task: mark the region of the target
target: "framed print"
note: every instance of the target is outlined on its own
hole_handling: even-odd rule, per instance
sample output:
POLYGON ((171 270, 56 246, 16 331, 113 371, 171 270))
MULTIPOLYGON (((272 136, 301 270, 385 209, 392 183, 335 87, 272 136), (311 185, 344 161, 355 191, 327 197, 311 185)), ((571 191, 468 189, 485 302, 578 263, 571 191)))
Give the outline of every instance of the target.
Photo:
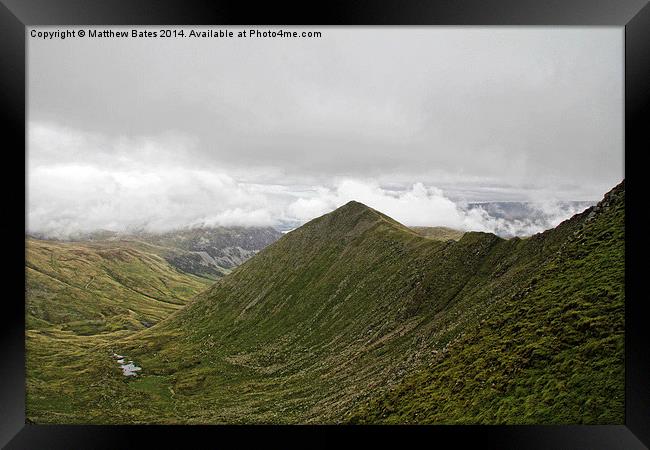
POLYGON ((232 2, 55 2, 2 0, 3 116, 8 138, 4 194, 9 203, 3 224, 6 254, 0 442, 8 448, 114 448, 186 445, 188 441, 255 437, 283 442, 321 442, 320 438, 423 439, 500 448, 647 448, 649 410, 647 337, 640 291, 643 243, 639 158, 647 147, 649 7, 645 1, 544 3, 530 1, 386 2, 333 2, 316 6, 243 5, 232 2))

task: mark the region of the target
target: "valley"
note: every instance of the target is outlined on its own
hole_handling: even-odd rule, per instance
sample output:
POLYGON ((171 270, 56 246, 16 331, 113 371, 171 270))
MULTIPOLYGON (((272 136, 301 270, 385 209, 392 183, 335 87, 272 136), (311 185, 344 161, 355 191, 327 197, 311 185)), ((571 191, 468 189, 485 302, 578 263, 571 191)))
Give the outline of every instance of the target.
POLYGON ((624 187, 623 183, 607 194, 602 201, 550 230, 529 237, 505 239, 488 233, 456 231, 439 227, 410 228, 361 203, 351 202, 268 243, 256 255, 210 252, 199 234, 183 240, 175 236, 78 243, 60 243, 31 239, 27 240, 27 417, 41 423, 623 423, 624 261, 624 187), (205 252, 227 271, 211 277, 170 262, 170 252, 205 252), (113 355, 124 356, 140 369, 135 376, 125 376, 113 355))

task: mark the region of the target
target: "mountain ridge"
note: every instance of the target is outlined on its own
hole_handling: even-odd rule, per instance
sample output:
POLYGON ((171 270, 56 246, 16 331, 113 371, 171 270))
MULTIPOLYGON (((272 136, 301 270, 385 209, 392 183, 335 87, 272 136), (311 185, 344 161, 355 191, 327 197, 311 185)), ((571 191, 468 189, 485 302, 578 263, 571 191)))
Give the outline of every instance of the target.
MULTIPOLYGON (((599 203, 563 222, 555 230, 566 231, 564 242, 549 257, 543 268, 516 294, 504 300, 473 334, 459 340, 447 356, 408 376, 393 388, 357 407, 347 418, 351 423, 622 423, 624 419, 624 223, 625 187, 624 181, 605 195, 599 203)), ((532 237, 537 240, 553 234, 545 232, 532 237)))

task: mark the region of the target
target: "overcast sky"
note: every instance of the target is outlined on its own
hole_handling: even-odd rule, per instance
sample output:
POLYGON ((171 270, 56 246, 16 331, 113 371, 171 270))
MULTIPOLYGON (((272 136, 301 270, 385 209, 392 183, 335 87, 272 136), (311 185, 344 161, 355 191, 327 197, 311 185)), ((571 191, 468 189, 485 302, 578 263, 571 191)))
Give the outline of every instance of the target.
POLYGON ((159 230, 188 225, 278 225, 304 222, 355 198, 409 225, 445 225, 459 228, 490 230, 489 220, 463 211, 466 201, 533 200, 552 206, 557 200, 597 200, 623 178, 623 28, 541 27, 478 28, 426 27, 323 27, 321 38, 301 39, 257 38, 41 39, 28 37, 28 224, 30 231, 58 232, 139 227, 159 230))

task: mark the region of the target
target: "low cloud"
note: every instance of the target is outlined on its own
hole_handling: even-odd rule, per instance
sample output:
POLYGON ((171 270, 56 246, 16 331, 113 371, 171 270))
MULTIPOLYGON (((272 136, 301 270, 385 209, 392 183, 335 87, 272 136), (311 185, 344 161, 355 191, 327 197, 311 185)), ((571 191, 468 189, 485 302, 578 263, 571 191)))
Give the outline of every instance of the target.
POLYGON ((158 168, 154 171, 136 170, 113 170, 86 165, 64 164, 33 169, 29 174, 28 221, 30 231, 60 236, 100 229, 123 231, 138 229, 161 231, 192 225, 220 225, 269 226, 275 224, 267 196, 250 190, 227 175, 185 168, 158 168))
POLYGON ((29 231, 59 238, 101 229, 125 232, 139 230, 158 232, 190 226, 273 226, 280 229, 293 228, 353 200, 359 201, 411 226, 446 226, 457 229, 492 232, 502 235, 527 235, 552 227, 575 212, 552 203, 542 204, 524 219, 497 218, 484 208, 452 201, 438 188, 417 183, 399 189, 386 189, 371 181, 352 179, 338 180, 331 186, 285 186, 242 183, 227 174, 182 167, 158 167, 154 170, 103 168, 86 164, 71 164, 36 167, 29 171, 28 220, 29 231))
POLYGON ((503 234, 530 234, 552 226, 575 211, 558 200, 595 200, 623 178, 623 72, 622 68, 623 32, 613 28, 375 28, 325 27, 322 39, 212 41, 208 40, 29 40, 28 153, 28 231, 61 236, 98 229, 159 231, 187 226, 260 225, 291 229, 354 198, 408 225, 438 225, 503 234), (476 206, 467 202, 543 200, 513 216, 492 206, 476 206))
POLYGON ((561 222, 584 209, 581 205, 558 201, 532 202, 525 205, 517 204, 520 213, 512 217, 492 205, 469 204, 465 202, 455 202, 446 196, 442 190, 419 182, 399 191, 385 189, 373 182, 354 180, 344 180, 332 189, 321 187, 315 190, 315 196, 311 198, 301 198, 291 203, 287 209, 289 216, 303 222, 328 212, 352 200, 359 201, 384 213, 409 226, 445 226, 459 230, 491 232, 502 236, 531 235, 557 225, 561 222))
POLYGON ((361 202, 384 213, 409 226, 445 226, 457 229, 491 232, 505 236, 532 234, 554 226, 579 210, 578 206, 553 200, 555 193, 520 190, 531 199, 546 198, 544 202, 536 201, 516 211, 470 204, 463 198, 412 176, 410 183, 386 173, 382 178, 338 177, 324 183, 322 178, 284 172, 282 167, 255 166, 234 168, 220 167, 217 161, 208 162, 192 157, 196 143, 184 135, 168 133, 154 136, 108 137, 44 123, 34 123, 29 126, 28 191, 28 231, 59 238, 97 230, 127 231, 143 230, 158 232, 185 227, 214 226, 271 226, 284 230, 297 227, 352 200, 361 202))

